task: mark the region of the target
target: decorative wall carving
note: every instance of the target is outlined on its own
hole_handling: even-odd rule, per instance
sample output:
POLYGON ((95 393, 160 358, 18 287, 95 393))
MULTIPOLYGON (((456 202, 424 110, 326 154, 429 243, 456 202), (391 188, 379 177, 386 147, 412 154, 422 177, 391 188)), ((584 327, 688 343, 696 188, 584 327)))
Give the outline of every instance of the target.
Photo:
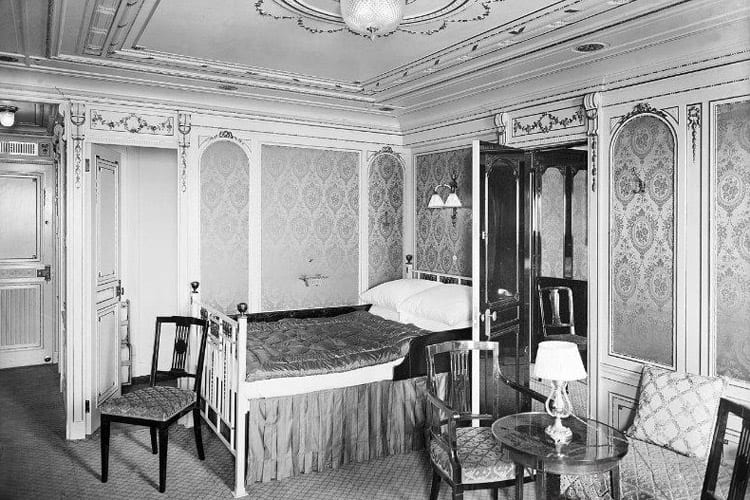
POLYGON ((201 195, 201 214, 200 218, 201 236, 201 288, 202 298, 206 303, 229 313, 235 312, 238 302, 247 302, 249 258, 248 250, 249 232, 249 163, 247 155, 240 146, 232 142, 219 140, 207 146, 201 158, 200 169, 201 195))
POLYGON ((513 127, 513 137, 519 137, 537 134, 545 134, 554 130, 558 130, 576 127, 584 125, 585 112, 582 106, 577 107, 551 111, 515 118, 512 119, 513 127))
POLYGON ((497 141, 499 145, 505 145, 507 142, 507 135, 508 113, 499 113, 494 116, 494 123, 497 130, 497 141))
POLYGON ((368 207, 368 245, 369 249, 368 276, 368 288, 390 280, 398 279, 402 276, 403 248, 403 205, 404 171, 402 158, 387 146, 374 155, 370 162, 368 177, 369 194, 368 207))
POLYGON ((85 130, 84 126, 86 118, 85 104, 78 102, 74 102, 70 104, 70 119, 72 126, 73 158, 74 185, 77 189, 81 187, 81 172, 83 165, 83 142, 85 139, 85 130))
POLYGON ((699 143, 701 127, 701 123, 702 107, 700 103, 696 104, 690 105, 689 104, 687 114, 688 125, 691 135, 691 141, 692 159, 694 163, 696 160, 696 156, 699 143))
POLYGON ((674 328, 673 322, 674 214, 674 189, 676 146, 672 132, 666 121, 654 114, 648 105, 638 105, 639 112, 628 114, 632 119, 626 122, 616 134, 612 151, 610 234, 610 268, 611 350, 617 354, 670 366, 674 364, 673 354, 674 328), (645 191, 639 192, 633 189, 632 174, 636 170, 644 181, 645 191))
POLYGON ((263 145, 261 151, 261 195, 262 199, 261 284, 261 305, 263 310, 326 306, 356 303, 358 299, 359 263, 359 154, 352 152, 281 146, 263 145), (298 276, 319 274, 329 277, 317 287, 306 287, 298 276))
POLYGON ((715 161, 712 180, 713 200, 711 211, 711 277, 714 311, 714 332, 716 343, 716 373, 750 382, 750 336, 747 329, 750 324, 750 100, 725 103, 715 106, 715 132, 713 157, 715 161))
POLYGON ((465 276, 471 276, 471 241, 472 211, 470 206, 472 197, 472 148, 455 150, 416 156, 416 229, 415 268, 419 270, 440 272, 465 276), (449 181, 454 171, 458 176, 458 195, 464 207, 457 210, 457 222, 454 228, 451 222, 452 210, 426 208, 434 186, 449 181))
POLYGON ((161 116, 92 109, 91 112, 91 129, 100 130, 152 135, 170 136, 174 135, 174 118, 170 116, 161 116))
POLYGON ((598 158, 599 153, 598 148, 599 114, 601 103, 601 95, 597 92, 584 95, 584 105, 587 121, 587 134, 589 142, 589 155, 591 164, 589 170, 591 174, 591 181, 592 191, 596 191, 596 181, 598 158))
POLYGON ((178 141, 178 146, 180 154, 180 188, 182 192, 185 192, 187 187, 187 152, 190 146, 191 118, 191 113, 178 113, 178 130, 179 134, 178 141))

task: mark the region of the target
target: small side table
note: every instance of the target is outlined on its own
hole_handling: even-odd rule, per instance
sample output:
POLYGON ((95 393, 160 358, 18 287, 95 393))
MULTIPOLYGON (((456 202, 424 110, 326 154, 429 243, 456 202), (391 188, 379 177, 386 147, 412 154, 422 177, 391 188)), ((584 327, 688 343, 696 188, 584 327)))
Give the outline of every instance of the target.
POLYGON ((583 423, 574 417, 566 418, 563 423, 573 431, 573 437, 569 443, 556 445, 545 433, 545 428, 555 420, 545 412, 531 412, 506 416, 495 421, 492 426, 493 435, 505 448, 516 465, 516 499, 521 500, 523 496, 524 466, 537 470, 536 485, 536 499, 543 500, 560 496, 560 474, 581 475, 610 471, 612 489, 611 494, 614 500, 620 500, 619 463, 629 450, 625 436, 618 430, 592 419, 582 419, 583 423))

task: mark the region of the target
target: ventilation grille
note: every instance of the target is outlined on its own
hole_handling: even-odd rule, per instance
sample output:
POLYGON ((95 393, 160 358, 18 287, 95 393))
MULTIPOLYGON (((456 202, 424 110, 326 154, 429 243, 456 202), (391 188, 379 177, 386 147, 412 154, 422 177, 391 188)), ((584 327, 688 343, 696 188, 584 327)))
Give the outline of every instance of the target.
POLYGON ((19 155, 34 156, 38 156, 38 144, 34 142, 3 141, 0 141, 0 154, 19 155))

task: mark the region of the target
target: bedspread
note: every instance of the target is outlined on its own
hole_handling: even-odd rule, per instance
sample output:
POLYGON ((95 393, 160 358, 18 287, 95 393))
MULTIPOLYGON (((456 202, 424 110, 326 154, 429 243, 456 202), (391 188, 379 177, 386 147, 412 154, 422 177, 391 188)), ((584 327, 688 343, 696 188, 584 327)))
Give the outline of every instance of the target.
POLYGON ((389 321, 364 311, 356 311, 341 316, 304 319, 288 318, 273 322, 248 323, 247 340, 247 381, 252 381, 284 377, 294 377, 347 371, 368 366, 394 361, 408 353, 410 340, 429 332, 411 325, 389 321))

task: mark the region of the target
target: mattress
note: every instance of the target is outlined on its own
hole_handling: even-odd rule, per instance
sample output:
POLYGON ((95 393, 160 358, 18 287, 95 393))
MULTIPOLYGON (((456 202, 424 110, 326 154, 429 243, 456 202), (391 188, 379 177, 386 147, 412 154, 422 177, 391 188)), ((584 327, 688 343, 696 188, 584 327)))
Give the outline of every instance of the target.
MULTIPOLYGON (((351 313, 330 317, 301 319, 288 318, 273 322, 248 323, 247 340, 247 382, 274 380, 274 386, 278 379, 288 379, 336 374, 373 367, 364 373, 371 378, 378 368, 389 371, 389 376, 377 379, 391 378, 393 368, 408 352, 411 339, 430 333, 413 325, 394 322, 363 311, 356 311, 351 313)), ((289 384, 294 382, 277 382, 281 384, 289 384)), ((341 387, 346 385, 339 383, 335 387, 341 387)), ((347 380, 353 373, 347 373, 347 380)))

